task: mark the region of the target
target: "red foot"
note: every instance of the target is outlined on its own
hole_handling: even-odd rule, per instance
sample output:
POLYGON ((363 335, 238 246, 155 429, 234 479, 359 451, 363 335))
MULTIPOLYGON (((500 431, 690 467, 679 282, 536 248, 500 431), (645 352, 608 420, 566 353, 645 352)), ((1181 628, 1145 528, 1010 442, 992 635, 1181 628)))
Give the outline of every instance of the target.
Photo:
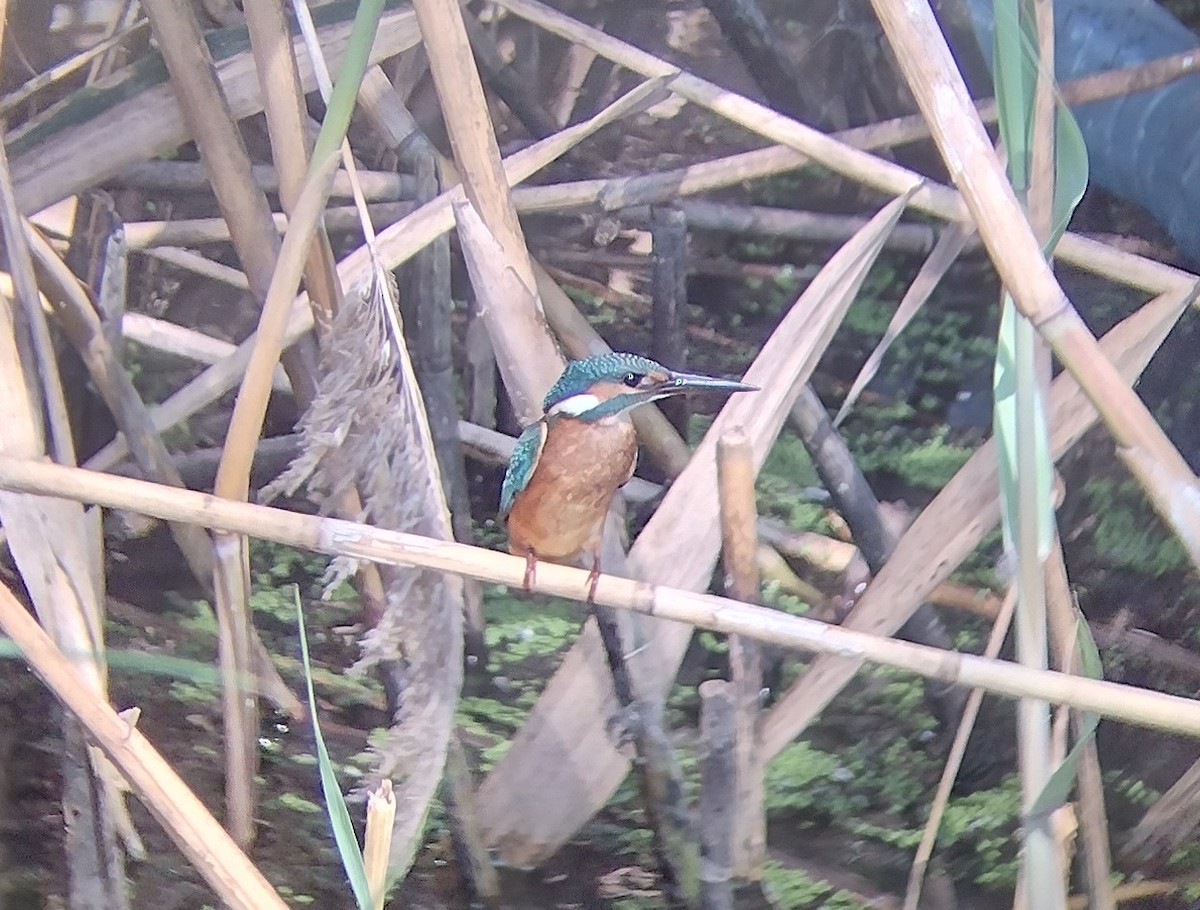
POLYGON ((526 554, 526 567, 524 576, 523 587, 526 592, 530 593, 536 581, 536 569, 537 559, 532 549, 527 549, 526 554))
POLYGON ((592 567, 588 577, 589 584, 587 600, 588 603, 593 603, 595 599, 596 590, 600 574, 600 558, 599 553, 594 554, 592 567))

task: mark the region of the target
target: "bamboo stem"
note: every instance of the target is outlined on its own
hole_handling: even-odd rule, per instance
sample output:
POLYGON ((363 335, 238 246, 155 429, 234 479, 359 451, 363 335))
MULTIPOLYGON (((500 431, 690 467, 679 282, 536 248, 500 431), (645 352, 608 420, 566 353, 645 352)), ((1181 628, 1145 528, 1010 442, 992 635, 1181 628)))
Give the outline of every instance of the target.
MULTIPOLYGON (((253 183, 248 155, 215 70, 214 62, 191 8, 165 0, 148 0, 143 4, 159 46, 186 123, 198 149, 251 288, 258 300, 265 298, 279 243, 265 196, 253 183)), ((217 537, 213 581, 219 630, 219 653, 223 676, 223 710, 227 823, 235 840, 243 846, 253 842, 257 763, 257 702, 240 683, 250 671, 250 628, 247 542, 217 537)), ((222 469, 235 453, 241 453, 249 464, 257 434, 251 439, 239 430, 237 406, 222 462, 222 469)), ((218 485, 227 496, 239 492, 218 470, 218 485)), ((270 393, 272 363, 266 367, 265 394, 270 393)), ((240 395, 238 407, 246 407, 240 395)))
POLYGON ((128 724, 90 687, 70 658, 64 655, 6 587, 0 586, 0 626, 25 654, 30 666, 66 708, 79 718, 95 742, 119 770, 189 860, 224 902, 240 910, 288 910, 284 902, 169 764, 137 728, 128 724))
MULTIPOLYGON (((602 574, 597 586, 596 603, 792 648, 887 665, 954 684, 981 688, 1008 697, 1036 697, 1140 726, 1200 737, 1200 701, 1158 692, 922 646, 823 623, 717 597, 602 574)), ((246 534, 305 549, 402 566, 419 566, 519 588, 524 583, 525 559, 466 545, 335 519, 310 516, 86 470, 0 456, 0 489, 54 496, 139 512, 170 521, 187 521, 231 533, 246 534)), ((587 599, 590 573, 577 568, 540 563, 533 591, 578 601, 587 599)))
POLYGON ((699 733, 701 746, 700 765, 701 777, 699 799, 700 832, 703 844, 701 905, 704 910, 734 910, 732 881, 735 847, 734 830, 737 822, 738 794, 736 746, 739 706, 734 684, 723 680, 705 680, 698 688, 701 703, 699 733))
MULTIPOLYGON (((424 43, 429 52, 429 67, 439 97, 461 179, 461 189, 500 248, 516 279, 537 299, 536 279, 512 198, 488 112, 488 107, 458 3, 453 0, 413 0, 424 43)), ((484 317, 496 352, 498 365, 522 423, 530 423, 541 415, 538 403, 561 372, 562 361, 550 337, 539 300, 533 307, 485 308, 484 317)))
MULTIPOLYGON (((735 795, 733 802, 731 854, 733 875, 750 880, 760 880, 766 855, 766 825, 763 776, 764 768, 759 741, 760 699, 763 683, 763 649, 759 643, 739 635, 728 637, 731 684, 727 694, 733 699, 735 795)), ((717 448, 718 490, 727 594, 738 601, 758 603, 760 583, 757 560, 757 513, 755 487, 756 474, 751 444, 741 428, 734 428, 722 435, 717 448)))
POLYGON ((1085 392, 1117 443, 1119 453, 1165 521, 1173 529, 1194 562, 1200 565, 1200 499, 1195 476, 1145 407, 1108 360, 1060 288, 985 133, 931 9, 925 2, 901 4, 873 0, 873 5, 955 181, 999 273, 1021 313, 1029 318, 1085 392))
MULTIPOLYGON (((99 318, 78 281, 41 235, 27 224, 26 231, 36 259, 46 278, 47 292, 62 327, 82 358, 93 381, 122 432, 121 440, 127 454, 131 451, 139 466, 147 475, 163 483, 183 487, 182 482, 158 434, 150 413, 135 390, 127 373, 121 368, 106 339, 99 318)), ((171 532, 192 573, 207 592, 212 592, 214 558, 211 539, 202 530, 186 524, 172 524, 171 532)), ((294 717, 304 716, 304 709, 274 668, 260 640, 254 636, 255 670, 268 697, 278 706, 294 717)))

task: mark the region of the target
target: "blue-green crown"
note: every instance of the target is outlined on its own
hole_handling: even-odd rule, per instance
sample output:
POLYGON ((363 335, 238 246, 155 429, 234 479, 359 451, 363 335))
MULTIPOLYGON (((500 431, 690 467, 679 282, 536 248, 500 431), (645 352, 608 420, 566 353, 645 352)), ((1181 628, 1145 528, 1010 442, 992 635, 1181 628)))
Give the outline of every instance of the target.
POLYGON ((544 399, 543 410, 548 411, 557 404, 573 396, 584 392, 598 381, 607 380, 619 382, 628 374, 642 375, 653 372, 667 373, 666 368, 651 359, 634 354, 613 352, 570 362, 544 399))

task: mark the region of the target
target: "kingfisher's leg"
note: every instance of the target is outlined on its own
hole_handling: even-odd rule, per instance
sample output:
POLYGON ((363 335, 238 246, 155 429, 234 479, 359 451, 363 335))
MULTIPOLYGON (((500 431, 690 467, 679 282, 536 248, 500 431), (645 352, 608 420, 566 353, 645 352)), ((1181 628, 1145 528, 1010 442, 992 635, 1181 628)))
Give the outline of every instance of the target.
POLYGON ((595 599, 596 590, 600 574, 600 553, 598 549, 593 552, 593 558, 591 570, 588 577, 589 585, 588 592, 587 603, 593 603, 595 599))
POLYGON ((531 592, 536 580, 536 565, 537 561, 536 556, 532 548, 527 548, 525 553, 526 559, 526 567, 524 576, 523 587, 527 593, 531 592))

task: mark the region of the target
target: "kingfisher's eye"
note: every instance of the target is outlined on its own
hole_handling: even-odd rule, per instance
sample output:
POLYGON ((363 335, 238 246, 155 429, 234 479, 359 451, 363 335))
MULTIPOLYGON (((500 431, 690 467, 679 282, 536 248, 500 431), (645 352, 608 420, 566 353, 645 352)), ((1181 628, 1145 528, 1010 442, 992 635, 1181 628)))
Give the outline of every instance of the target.
POLYGON ((633 372, 629 372, 624 375, 623 380, 624 384, 630 387, 637 387, 644 376, 633 372))

